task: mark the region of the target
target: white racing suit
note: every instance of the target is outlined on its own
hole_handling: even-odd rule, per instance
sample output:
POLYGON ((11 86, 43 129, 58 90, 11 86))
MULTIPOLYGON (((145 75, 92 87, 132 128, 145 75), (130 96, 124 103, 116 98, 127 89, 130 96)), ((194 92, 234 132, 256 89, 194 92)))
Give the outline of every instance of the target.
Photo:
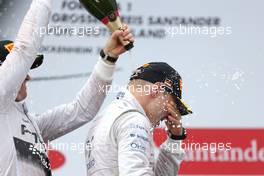
POLYGON ((124 90, 118 94, 117 99, 112 102, 103 113, 98 115, 91 123, 91 127, 89 129, 88 137, 86 141, 86 157, 87 175, 90 176, 176 176, 184 156, 184 152, 180 146, 181 141, 169 139, 162 144, 157 160, 154 159, 154 153, 153 138, 151 132, 151 124, 142 107, 129 91, 124 90))
POLYGON ((115 66, 107 64, 101 58, 97 63, 92 73, 87 82, 77 96, 71 103, 62 105, 48 111, 42 114, 37 115, 29 114, 24 103, 19 103, 15 102, 17 94, 36 57, 37 52, 41 44, 42 36, 38 35, 36 31, 40 30, 41 27, 46 27, 51 13, 51 0, 33 0, 29 10, 26 15, 22 24, 15 42, 14 47, 0 68, 0 154, 0 176, 51 176, 50 166, 44 142, 55 139, 83 125, 91 120, 97 113, 105 97, 105 92, 98 90, 102 87, 109 85, 111 83, 113 71, 115 66))

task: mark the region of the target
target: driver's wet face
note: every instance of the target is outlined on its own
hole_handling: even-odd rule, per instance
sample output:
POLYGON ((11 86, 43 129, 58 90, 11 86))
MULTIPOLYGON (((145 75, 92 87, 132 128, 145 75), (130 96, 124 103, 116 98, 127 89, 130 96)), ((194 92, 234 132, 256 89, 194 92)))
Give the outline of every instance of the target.
POLYGON ((174 101, 173 97, 171 97, 173 96, 167 93, 160 93, 160 95, 156 98, 155 103, 155 104, 152 110, 156 112, 154 113, 156 117, 155 118, 155 123, 159 123, 159 121, 164 120, 169 115, 168 113, 167 106, 170 101, 174 101))

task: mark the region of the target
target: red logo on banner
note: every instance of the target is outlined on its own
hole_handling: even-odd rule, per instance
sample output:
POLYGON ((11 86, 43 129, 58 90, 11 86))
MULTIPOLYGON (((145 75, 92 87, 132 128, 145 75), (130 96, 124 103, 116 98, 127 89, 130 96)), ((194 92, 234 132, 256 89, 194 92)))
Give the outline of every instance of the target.
POLYGON ((59 168, 64 165, 65 161, 65 156, 60 152, 56 150, 49 150, 48 154, 50 161, 51 165, 51 169, 54 170, 59 168))

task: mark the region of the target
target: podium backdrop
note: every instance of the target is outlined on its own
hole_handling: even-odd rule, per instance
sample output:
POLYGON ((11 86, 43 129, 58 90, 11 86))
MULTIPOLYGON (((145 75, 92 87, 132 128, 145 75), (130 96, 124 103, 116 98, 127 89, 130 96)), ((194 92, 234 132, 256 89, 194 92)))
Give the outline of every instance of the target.
MULTIPOLYGON (((114 77, 114 85, 125 85, 133 69, 147 62, 154 61, 165 61, 177 69, 183 77, 183 98, 193 108, 194 114, 183 118, 184 124, 189 131, 189 136, 185 143, 197 142, 201 144, 208 143, 213 146, 220 143, 231 146, 230 150, 212 152, 212 150, 205 151, 188 150, 180 171, 181 174, 264 174, 264 144, 263 140, 264 126, 263 112, 264 86, 263 78, 264 52, 263 42, 264 36, 263 10, 264 2, 260 0, 251 1, 229 0, 216 1, 208 0, 195 1, 187 0, 183 1, 175 0, 143 0, 139 1, 125 0, 119 0, 119 6, 124 22, 128 24, 135 34, 136 41, 131 53, 124 54, 117 63, 118 67, 114 77)), ((45 61, 41 68, 34 70, 31 74, 34 78, 29 84, 29 96, 27 100, 30 111, 40 113, 57 105, 71 101, 87 79, 98 58, 98 51, 104 44, 109 34, 106 28, 87 13, 80 5, 77 0, 53 0, 54 7, 47 36, 45 38, 41 52, 45 54, 45 61)), ((22 19, 31 1, 27 0, 0 0, 0 39, 14 39, 22 19)), ((50 151, 54 176, 60 176, 86 175, 85 159, 83 150, 75 150, 71 149, 56 150, 50 151)), ((54 147, 58 144, 78 144, 75 148, 81 148, 89 128, 89 124, 53 142, 54 147)), ((167 137, 161 125, 154 133, 157 148, 167 137)), ((103 107, 110 103, 116 93, 112 91, 107 98, 103 107)))

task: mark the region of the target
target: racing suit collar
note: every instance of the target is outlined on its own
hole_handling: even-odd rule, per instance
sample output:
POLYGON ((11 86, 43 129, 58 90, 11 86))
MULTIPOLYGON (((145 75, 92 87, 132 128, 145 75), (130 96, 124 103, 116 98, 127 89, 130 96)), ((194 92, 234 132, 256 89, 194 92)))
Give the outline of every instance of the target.
POLYGON ((14 102, 14 104, 17 110, 21 112, 22 113, 23 113, 27 114, 28 112, 28 111, 25 101, 20 101, 22 102, 14 102))

